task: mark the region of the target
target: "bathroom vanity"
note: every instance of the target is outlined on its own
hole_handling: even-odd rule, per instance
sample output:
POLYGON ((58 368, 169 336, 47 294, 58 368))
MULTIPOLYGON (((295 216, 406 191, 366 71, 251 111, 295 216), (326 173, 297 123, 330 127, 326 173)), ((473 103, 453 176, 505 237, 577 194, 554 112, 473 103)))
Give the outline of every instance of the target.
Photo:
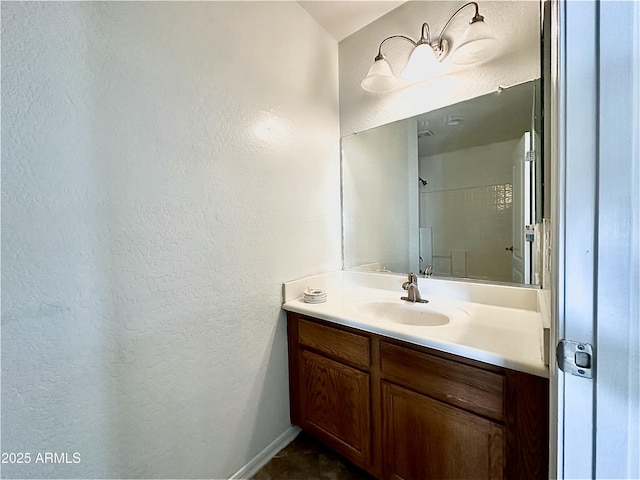
MULTIPOLYGON (((532 358, 517 345, 523 357, 499 351, 499 328, 495 326, 485 352, 478 346, 474 328, 488 320, 473 310, 494 312, 504 330, 504 341, 518 329, 518 319, 508 322, 509 312, 516 316, 517 309, 502 305, 483 305, 468 300, 479 300, 485 286, 449 284, 428 280, 422 296, 434 298, 431 310, 445 316, 450 321, 431 326, 420 324, 410 304, 407 318, 413 318, 408 326, 396 317, 404 310, 403 304, 386 311, 390 317, 380 318, 361 306, 394 304, 394 284, 403 280, 389 275, 376 277, 341 272, 333 277, 313 280, 327 290, 328 300, 325 304, 311 305, 287 296, 301 286, 285 285, 285 302, 288 324, 291 410, 291 421, 378 478, 408 479, 481 478, 493 479, 548 478, 548 383, 537 328, 543 329, 543 322, 520 332, 540 355, 532 358), (447 335, 458 336, 459 343, 450 342, 447 335), (464 339, 465 329, 473 335, 464 339), (457 309, 467 314, 456 317, 457 309)), ((507 290, 496 295, 512 303, 517 295, 531 296, 535 291, 513 293, 507 290)), ((529 311, 525 323, 536 323, 540 312, 529 311)), ((487 286, 485 297, 497 294, 487 286)))

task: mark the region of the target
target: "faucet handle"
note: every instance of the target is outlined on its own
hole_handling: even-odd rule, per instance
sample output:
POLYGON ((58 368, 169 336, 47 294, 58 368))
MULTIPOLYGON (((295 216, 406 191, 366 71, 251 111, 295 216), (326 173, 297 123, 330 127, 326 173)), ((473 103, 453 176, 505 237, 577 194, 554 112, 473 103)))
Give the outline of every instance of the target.
POLYGON ((402 284, 402 288, 405 290, 409 290, 410 286, 413 285, 417 285, 417 277, 413 272, 408 274, 408 280, 406 281, 402 284))

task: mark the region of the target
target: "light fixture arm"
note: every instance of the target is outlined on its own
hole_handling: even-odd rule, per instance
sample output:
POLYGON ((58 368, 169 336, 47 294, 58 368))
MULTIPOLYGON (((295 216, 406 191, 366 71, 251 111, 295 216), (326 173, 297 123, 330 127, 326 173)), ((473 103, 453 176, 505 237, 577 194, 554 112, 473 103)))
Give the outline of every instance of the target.
POLYGON ((472 24, 478 21, 483 21, 484 17, 479 14, 479 5, 475 2, 469 2, 459 8, 449 19, 444 26, 439 35, 437 41, 437 48, 441 48, 443 41, 443 36, 445 31, 456 16, 464 9, 468 6, 473 5, 475 8, 475 12, 474 17, 470 20, 469 24, 472 24))
POLYGON ((381 52, 382 46, 386 41, 391 39, 398 38, 403 39, 409 42, 415 47, 419 44, 415 42, 415 41, 408 37, 403 35, 393 35, 386 38, 380 43, 378 53, 374 60, 375 61, 385 58, 381 52))
POLYGON ((431 44, 430 29, 429 24, 425 22, 422 24, 421 31, 421 37, 417 44, 425 44, 423 43, 431 44))

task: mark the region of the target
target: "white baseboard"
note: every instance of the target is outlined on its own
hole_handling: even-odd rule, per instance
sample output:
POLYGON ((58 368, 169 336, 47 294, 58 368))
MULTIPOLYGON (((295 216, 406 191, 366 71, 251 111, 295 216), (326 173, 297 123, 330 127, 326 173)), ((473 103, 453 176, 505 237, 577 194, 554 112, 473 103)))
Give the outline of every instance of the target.
POLYGON ((246 464, 230 477, 230 480, 237 480, 250 478, 257 473, 259 469, 263 467, 267 463, 282 449, 290 443, 301 432, 300 428, 292 425, 246 464))

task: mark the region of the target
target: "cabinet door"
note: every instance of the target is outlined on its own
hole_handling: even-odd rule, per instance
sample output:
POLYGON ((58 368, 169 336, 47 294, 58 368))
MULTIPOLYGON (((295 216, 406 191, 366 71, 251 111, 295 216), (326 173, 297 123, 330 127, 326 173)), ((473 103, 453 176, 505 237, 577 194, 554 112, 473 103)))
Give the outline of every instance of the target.
POLYGON ((365 466, 370 460, 370 403, 369 374, 305 350, 301 350, 299 367, 300 383, 300 405, 301 427, 312 432, 330 446, 356 463, 365 466))
POLYGON ((383 382, 383 457, 385 476, 389 478, 409 480, 422 479, 503 479, 505 442, 504 429, 501 425, 473 414, 387 382, 383 382))

